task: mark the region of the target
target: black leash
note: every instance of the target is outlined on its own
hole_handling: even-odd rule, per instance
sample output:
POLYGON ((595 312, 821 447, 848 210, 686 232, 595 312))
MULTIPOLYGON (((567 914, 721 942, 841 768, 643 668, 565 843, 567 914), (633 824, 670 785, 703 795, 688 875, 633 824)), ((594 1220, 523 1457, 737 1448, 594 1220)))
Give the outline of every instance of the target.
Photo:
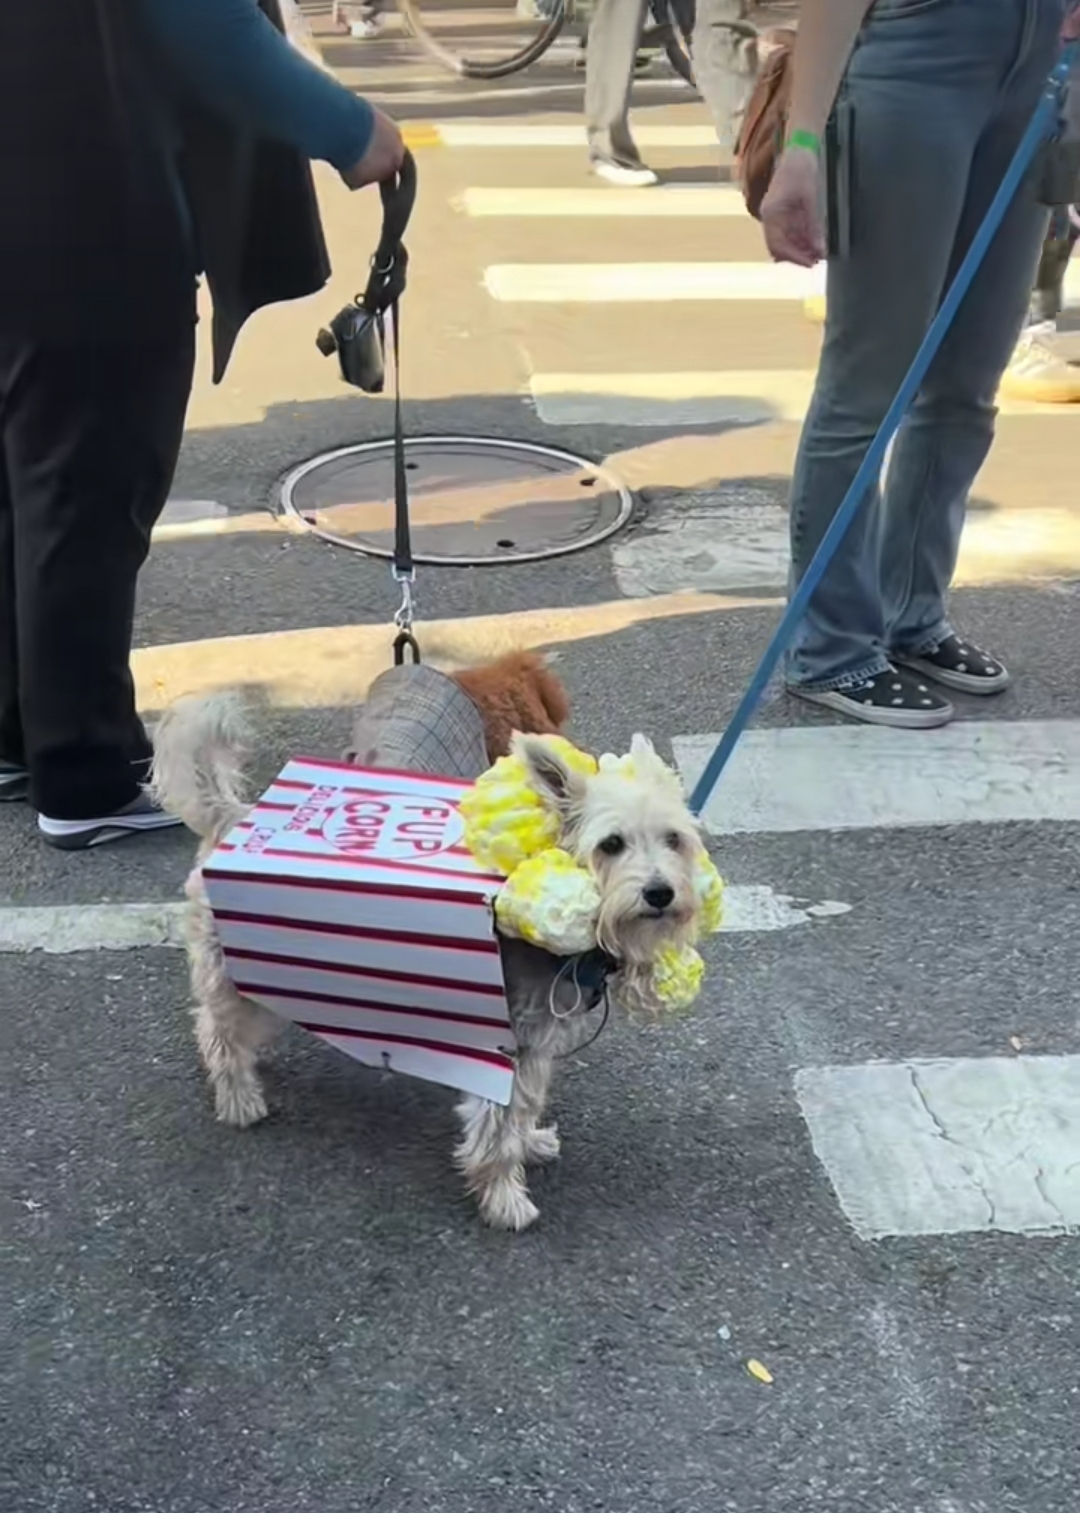
POLYGON ((413 631, 415 566, 412 551, 400 376, 400 307, 396 298, 390 309, 392 333, 394 379, 394 461, 395 533, 392 575, 401 588, 402 600, 393 620, 399 631, 393 643, 394 666, 403 666, 407 656, 413 666, 421 661, 419 647, 413 631))
POLYGON ((337 315, 316 339, 324 355, 337 354, 344 381, 368 393, 382 393, 385 386, 385 321, 390 319, 394 391, 394 484, 395 516, 392 573, 402 592, 402 601, 393 619, 398 631, 393 648, 395 666, 421 661, 419 647, 413 631, 415 566, 412 550, 400 370, 400 300, 406 286, 408 255, 403 239, 415 203, 417 180, 414 158, 407 150, 397 177, 380 185, 384 222, 365 291, 337 315))

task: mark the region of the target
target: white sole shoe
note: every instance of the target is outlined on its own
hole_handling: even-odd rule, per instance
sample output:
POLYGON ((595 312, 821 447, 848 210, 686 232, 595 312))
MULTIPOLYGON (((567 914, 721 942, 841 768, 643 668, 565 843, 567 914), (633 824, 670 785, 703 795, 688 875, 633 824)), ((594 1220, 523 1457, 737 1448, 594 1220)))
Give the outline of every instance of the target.
POLYGON ((933 655, 925 657, 915 657, 896 652, 889 653, 896 665, 910 670, 929 680, 955 691, 978 697, 1000 694, 1010 685, 1011 677, 1004 664, 954 633, 946 639, 933 655))
POLYGON ((46 842, 57 849, 72 851, 89 849, 138 835, 179 827, 181 821, 144 797, 114 815, 90 819, 66 820, 52 818, 42 814, 38 815, 38 828, 46 842))
POLYGON ((0 762, 0 802, 12 802, 26 799, 29 791, 29 772, 24 768, 11 764, 0 762))
POLYGON ((613 185, 621 187, 650 187, 658 184, 658 175, 645 165, 624 163, 614 159, 597 157, 591 160, 592 171, 596 176, 613 185))
POLYGON ((789 684, 788 691, 802 700, 837 712, 858 722, 896 729, 925 730, 943 726, 953 719, 956 711, 951 703, 910 672, 893 667, 853 688, 840 690, 820 690, 789 684))

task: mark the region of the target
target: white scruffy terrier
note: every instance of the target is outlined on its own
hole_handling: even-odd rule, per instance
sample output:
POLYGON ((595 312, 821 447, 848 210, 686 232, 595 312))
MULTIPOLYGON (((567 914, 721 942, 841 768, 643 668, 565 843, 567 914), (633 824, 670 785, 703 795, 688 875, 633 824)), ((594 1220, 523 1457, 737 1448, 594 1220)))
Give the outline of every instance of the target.
MULTIPOLYGON (((584 776, 570 769, 544 735, 515 735, 512 749, 527 764, 533 786, 560 821, 559 845, 592 871, 602 895, 597 944, 609 959, 611 994, 629 1010, 655 1010, 648 988, 651 967, 661 949, 696 938, 700 906, 693 878, 703 847, 678 779, 643 736, 634 736, 628 768, 584 776)), ((555 1127, 542 1125, 554 1064, 583 1042, 582 1017, 603 999, 603 980, 583 992, 567 962, 517 939, 500 938, 510 1015, 518 1047, 512 1099, 506 1108, 468 1094, 457 1106, 464 1130, 454 1158, 489 1225, 510 1230, 525 1230, 539 1215, 526 1186, 525 1167, 557 1157, 560 1143, 555 1127)), ((155 787, 162 802, 201 837, 199 865, 249 810, 242 759, 252 740, 238 699, 184 700, 165 715, 156 734, 155 787)), ((218 1119, 239 1128, 264 1118, 268 1108, 256 1067, 258 1051, 284 1027, 284 1022, 238 992, 229 980, 198 865, 186 883, 190 905, 188 935, 197 1043, 214 1092, 218 1119)), ((378 752, 364 753, 370 766, 379 767, 378 752)))

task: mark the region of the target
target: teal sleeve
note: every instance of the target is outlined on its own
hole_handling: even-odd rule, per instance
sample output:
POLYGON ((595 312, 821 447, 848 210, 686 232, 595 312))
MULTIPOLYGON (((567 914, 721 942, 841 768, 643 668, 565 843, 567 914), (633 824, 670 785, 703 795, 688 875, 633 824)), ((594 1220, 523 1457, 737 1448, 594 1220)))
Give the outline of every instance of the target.
POLYGON ((180 88, 219 114, 296 148, 309 158, 326 161, 341 172, 355 164, 368 148, 373 128, 372 107, 304 58, 261 12, 255 0, 136 0, 142 31, 180 88))

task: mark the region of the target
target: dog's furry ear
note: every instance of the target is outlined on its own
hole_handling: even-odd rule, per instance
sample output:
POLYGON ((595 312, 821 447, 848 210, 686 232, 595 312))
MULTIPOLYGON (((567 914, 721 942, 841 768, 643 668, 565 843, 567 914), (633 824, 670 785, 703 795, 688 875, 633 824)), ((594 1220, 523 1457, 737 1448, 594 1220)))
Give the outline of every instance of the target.
POLYGON ((565 817, 579 809, 584 799, 587 780, 582 774, 573 770, 565 761, 557 749, 544 736, 515 733, 511 743, 511 753, 525 764, 532 785, 547 804, 565 817))
POLYGON ((630 749, 630 754, 636 774, 640 779, 659 787, 664 787, 683 800, 686 794, 679 774, 660 757, 652 743, 645 735, 638 733, 633 736, 630 749))

